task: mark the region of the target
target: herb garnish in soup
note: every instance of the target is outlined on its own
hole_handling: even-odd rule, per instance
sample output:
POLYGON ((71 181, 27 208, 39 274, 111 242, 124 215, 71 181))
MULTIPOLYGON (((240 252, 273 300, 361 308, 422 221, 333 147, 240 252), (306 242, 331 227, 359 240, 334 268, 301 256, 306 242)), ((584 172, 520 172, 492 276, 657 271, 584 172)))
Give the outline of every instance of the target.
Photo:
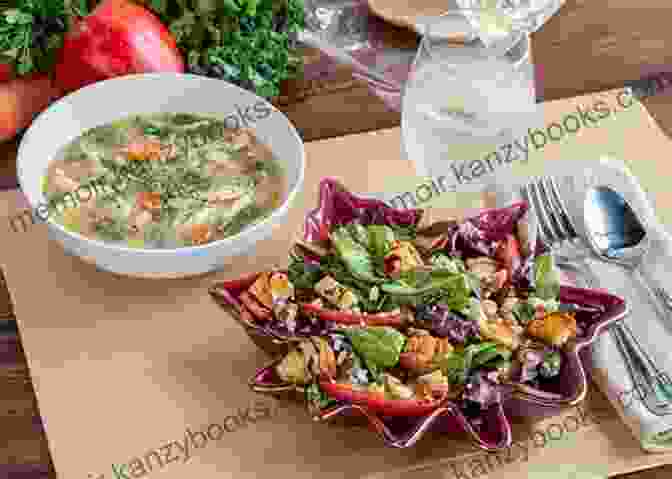
POLYGON ((158 114, 127 118, 89 130, 65 147, 59 155, 49 166, 44 185, 44 191, 55 220, 69 230, 90 238, 121 243, 132 247, 149 248, 170 248, 204 244, 237 234, 247 227, 264 219, 282 204, 285 194, 284 172, 268 147, 259 142, 251 130, 226 128, 224 121, 190 114, 158 114))

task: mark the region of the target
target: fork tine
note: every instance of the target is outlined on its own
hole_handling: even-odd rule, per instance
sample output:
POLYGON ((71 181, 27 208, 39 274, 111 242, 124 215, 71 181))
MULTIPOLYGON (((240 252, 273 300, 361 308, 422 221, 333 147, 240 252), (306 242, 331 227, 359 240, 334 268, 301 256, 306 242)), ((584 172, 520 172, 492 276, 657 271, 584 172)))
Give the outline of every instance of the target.
POLYGON ((553 178, 551 177, 544 177, 541 182, 542 190, 549 208, 549 214, 560 240, 563 241, 573 238, 572 232, 567 226, 563 220, 561 206, 558 202, 552 188, 553 178))
POLYGON ((542 244, 549 248, 553 248, 553 243, 552 239, 548 234, 546 229, 543 223, 543 219, 540 212, 540 207, 537 203, 531 189, 531 184, 527 184, 524 189, 526 200, 532 209, 536 219, 537 223, 537 232, 538 238, 542 244))
POLYGON ((550 205, 550 213, 555 225, 558 230, 560 235, 565 239, 572 239, 572 233, 567 227, 562 217, 561 207, 558 203, 556 196, 553 190, 552 184, 553 180, 552 177, 545 177, 543 185, 546 198, 550 205))
POLYGON ((528 193, 532 201, 536 206, 535 211, 536 209, 537 218, 539 222, 540 230, 542 230, 544 235, 547 239, 549 247, 554 245, 555 241, 554 234, 547 216, 545 207, 538 192, 537 184, 537 180, 528 183, 528 193))
POLYGON ((562 222, 572 238, 576 238, 578 235, 577 230, 574 226, 573 222, 570 215, 569 215, 561 196, 555 178, 551 176, 548 181, 550 188, 550 192, 556 203, 559 208, 558 212, 561 218, 561 222, 562 222))
POLYGON ((538 180, 537 187, 538 193, 545 212, 547 216, 548 225, 552 232, 554 241, 559 243, 567 239, 568 237, 564 232, 558 220, 555 206, 551 199, 546 187, 546 177, 543 177, 538 180))
POLYGON ((542 227, 541 226, 536 204, 533 202, 529 190, 529 183, 520 188, 520 191, 523 198, 527 203, 531 209, 532 212, 537 223, 537 232, 538 238, 544 246, 549 247, 551 244, 546 237, 542 227))

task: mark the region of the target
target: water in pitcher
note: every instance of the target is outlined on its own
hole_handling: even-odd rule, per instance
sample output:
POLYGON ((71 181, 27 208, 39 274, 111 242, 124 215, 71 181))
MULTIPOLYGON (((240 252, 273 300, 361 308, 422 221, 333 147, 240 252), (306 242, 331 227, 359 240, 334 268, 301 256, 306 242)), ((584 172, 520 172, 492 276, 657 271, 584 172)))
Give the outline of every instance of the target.
MULTIPOLYGON (((461 47, 430 55, 420 61, 416 60, 413 71, 406 86, 402 106, 402 136, 404 155, 415 164, 417 175, 437 177, 444 175, 455 176, 452 168, 455 164, 474 159, 482 159, 500 147, 526 135, 528 127, 535 127, 539 120, 535 99, 533 77, 529 67, 512 65, 510 59, 503 57, 474 55, 469 49, 461 47)), ((465 175, 460 180, 477 180, 471 175, 465 175)))

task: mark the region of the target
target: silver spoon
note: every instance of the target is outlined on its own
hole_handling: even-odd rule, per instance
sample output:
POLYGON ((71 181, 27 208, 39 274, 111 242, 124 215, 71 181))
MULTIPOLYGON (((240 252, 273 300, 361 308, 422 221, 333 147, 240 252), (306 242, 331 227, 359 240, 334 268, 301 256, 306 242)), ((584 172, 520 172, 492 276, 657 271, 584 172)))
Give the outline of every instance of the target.
POLYGON ((672 317, 672 296, 661 287, 652 287, 650 279, 642 272, 641 267, 644 258, 651 246, 651 240, 641 222, 623 196, 614 190, 606 186, 590 187, 586 195, 584 206, 585 227, 587 235, 586 239, 594 254, 601 260, 617 264, 627 269, 648 293, 661 318, 666 319, 672 317))
MULTIPOLYGON (((631 207, 619 193, 606 186, 591 187, 587 192, 584 205, 584 216, 586 236, 586 242, 596 256, 603 261, 617 264, 629 271, 636 280, 647 292, 661 319, 666 320, 672 316, 669 294, 663 288, 652 288, 648 279, 641 268, 644 258, 651 246, 651 239, 631 207)), ((643 382, 648 385, 657 384, 657 390, 642 391, 642 399, 656 410, 668 410, 672 401, 672 380, 667 374, 643 363, 636 366, 640 373, 647 377, 648 381, 643 382)))

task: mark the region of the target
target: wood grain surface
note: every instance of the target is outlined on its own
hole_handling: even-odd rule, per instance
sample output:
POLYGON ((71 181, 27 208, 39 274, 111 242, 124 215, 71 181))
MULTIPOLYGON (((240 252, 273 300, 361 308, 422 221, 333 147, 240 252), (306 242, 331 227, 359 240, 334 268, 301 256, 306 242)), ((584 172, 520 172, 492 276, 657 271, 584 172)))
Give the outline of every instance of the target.
MULTIPOLYGON (((538 32, 533 35, 533 54, 537 68, 538 89, 546 101, 622 86, 627 81, 647 76, 655 72, 672 71, 672 49, 665 46, 672 43, 672 30, 670 26, 672 3, 668 0, 567 0, 567 5, 538 32)), ((399 125, 399 114, 388 110, 382 102, 370 94, 365 85, 352 80, 349 69, 342 67, 325 79, 292 82, 285 87, 279 106, 296 126, 306 141, 390 127, 399 125)), ((20 340, 15 333, 0 334, 0 479, 55 479, 54 473, 20 340)), ((667 135, 672 135, 672 95, 665 93, 643 101, 667 135)), ((0 178, 15 177, 16 141, 0 144, 0 178)), ((672 465, 615 477, 638 479, 672 477, 672 465)), ((0 282, 0 322, 11 315, 11 304, 2 278, 0 282)), ((413 43, 414 34, 398 31, 399 39, 413 43)))

